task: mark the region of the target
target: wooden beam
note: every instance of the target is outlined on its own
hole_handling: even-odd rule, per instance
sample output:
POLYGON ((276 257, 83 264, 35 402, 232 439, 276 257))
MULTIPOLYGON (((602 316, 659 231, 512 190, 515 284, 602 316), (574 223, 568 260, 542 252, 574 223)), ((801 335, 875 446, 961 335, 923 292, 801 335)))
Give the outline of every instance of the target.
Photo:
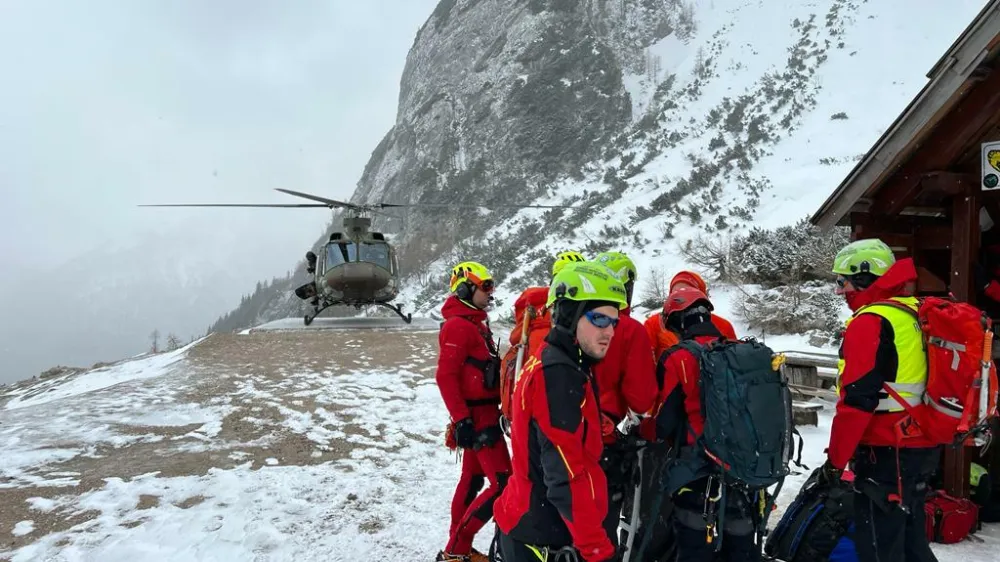
POLYGON ((969 143, 980 137, 979 133, 993 125, 1000 114, 1000 71, 993 71, 987 78, 977 85, 959 102, 930 134, 928 138, 884 184, 875 198, 872 208, 873 214, 893 215, 908 204, 918 191, 924 174, 930 171, 945 170, 957 160, 969 143))
POLYGON ((978 252, 979 234, 979 197, 977 192, 970 192, 966 195, 954 197, 953 202, 952 225, 952 232, 951 277, 950 281, 951 291, 958 300, 966 302, 973 302, 975 297, 972 275, 972 264, 978 252))
POLYGON ((851 223, 861 238, 875 236, 879 233, 912 234, 917 229, 924 227, 949 227, 950 223, 946 215, 942 217, 919 215, 878 216, 864 213, 851 213, 851 223))
POLYGON ((932 191, 947 195, 960 195, 969 192, 974 188, 978 187, 980 179, 976 174, 941 171, 935 171, 924 174, 921 179, 921 190, 932 191))
POLYGON ((900 210, 899 216, 908 217, 942 218, 948 216, 948 210, 943 207, 937 206, 907 206, 900 210))
MULTIPOLYGON (((975 293, 972 275, 972 264, 974 257, 978 254, 979 236, 979 190, 970 190, 966 195, 954 197, 952 218, 953 232, 953 246, 951 256, 951 292, 959 301, 974 302, 975 293)), ((950 447, 946 448, 944 462, 945 489, 948 493, 958 498, 967 498, 970 492, 969 475, 971 460, 971 451, 964 445, 956 448, 950 447)))

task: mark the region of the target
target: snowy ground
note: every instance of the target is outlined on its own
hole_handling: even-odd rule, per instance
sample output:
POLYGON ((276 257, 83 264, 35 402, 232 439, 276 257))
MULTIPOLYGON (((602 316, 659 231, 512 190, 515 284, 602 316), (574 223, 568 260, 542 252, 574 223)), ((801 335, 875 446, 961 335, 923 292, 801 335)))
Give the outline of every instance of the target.
MULTIPOLYGON (((442 433, 447 417, 432 377, 437 346, 434 330, 300 330, 213 336, 177 352, 142 358, 82 375, 41 382, 0 395, 0 505, 0 534, 5 534, 0 558, 16 561, 255 560, 430 560, 445 541, 450 497, 459 472, 455 456, 442 446, 442 433)), ((983 530, 984 542, 935 547, 942 561, 976 562, 996 559, 986 549, 1000 547, 1000 528, 983 530)), ((820 465, 830 423, 829 408, 817 428, 804 428, 806 465, 820 465)), ((778 507, 787 506, 805 476, 789 478, 778 507)), ((485 551, 488 538, 484 532, 477 544, 485 551)))

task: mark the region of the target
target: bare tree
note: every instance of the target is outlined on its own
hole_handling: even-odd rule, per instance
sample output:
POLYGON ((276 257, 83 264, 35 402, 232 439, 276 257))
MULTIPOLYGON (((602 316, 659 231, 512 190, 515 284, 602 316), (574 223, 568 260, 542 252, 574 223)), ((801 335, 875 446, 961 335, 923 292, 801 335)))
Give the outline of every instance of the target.
POLYGON ((709 277, 714 280, 730 282, 734 280, 733 275, 734 271, 730 268, 732 247, 732 240, 730 236, 707 237, 700 234, 696 239, 686 241, 680 248, 681 253, 688 261, 709 271, 709 277))
POLYGON ((173 351, 181 347, 182 344, 180 340, 175 334, 171 333, 167 335, 166 344, 166 351, 173 351))
POLYGON ((646 280, 640 298, 640 305, 647 308, 654 309, 662 307, 669 293, 669 279, 662 268, 653 268, 646 280))
POLYGON ((154 330, 149 336, 151 343, 151 353, 159 353, 159 343, 160 333, 158 329, 154 329, 154 330))

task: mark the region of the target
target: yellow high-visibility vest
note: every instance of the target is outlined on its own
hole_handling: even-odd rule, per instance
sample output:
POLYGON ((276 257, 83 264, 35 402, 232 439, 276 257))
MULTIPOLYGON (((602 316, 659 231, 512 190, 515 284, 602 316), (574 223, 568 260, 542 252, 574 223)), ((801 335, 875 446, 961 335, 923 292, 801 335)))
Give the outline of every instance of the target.
MULTIPOLYGON (((887 384, 894 390, 912 407, 920 404, 926 387, 928 372, 927 355, 923 336, 916 314, 919 304, 915 297, 898 297, 891 299, 913 310, 913 314, 889 304, 873 304, 861 308, 847 321, 846 327, 860 315, 866 313, 875 314, 889 321, 893 329, 898 364, 895 381, 887 384)), ((902 412, 905 408, 890 396, 880 400, 875 412, 902 412)), ((840 381, 844 369, 845 361, 841 346, 836 389, 839 395, 840 381)))

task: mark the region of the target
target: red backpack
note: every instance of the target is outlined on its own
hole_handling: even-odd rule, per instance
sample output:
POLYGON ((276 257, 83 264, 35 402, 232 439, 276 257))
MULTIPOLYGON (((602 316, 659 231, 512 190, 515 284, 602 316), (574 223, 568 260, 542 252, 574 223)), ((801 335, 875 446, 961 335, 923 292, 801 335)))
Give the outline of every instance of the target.
MULTIPOLYGON (((997 415, 997 371, 992 359, 992 322, 986 314, 970 304, 949 299, 934 297, 921 298, 919 309, 915 312, 910 307, 893 300, 877 303, 895 307, 915 315, 923 332, 928 361, 928 377, 922 403, 912 406, 887 384, 883 389, 910 413, 910 418, 924 437, 938 444, 954 444, 966 441, 972 434, 986 431, 990 419, 997 415)), ((908 432, 906 427, 900 427, 900 437, 906 437, 908 432)))
POLYGON ((511 420, 514 389, 519 369, 535 351, 548 332, 551 322, 551 314, 547 308, 538 309, 531 305, 527 305, 524 309, 516 312, 520 316, 516 318, 515 331, 519 333, 520 337, 516 339, 516 343, 510 347, 501 362, 500 389, 502 422, 501 426, 509 435, 509 424, 511 420), (518 366, 518 354, 522 356, 518 366))

